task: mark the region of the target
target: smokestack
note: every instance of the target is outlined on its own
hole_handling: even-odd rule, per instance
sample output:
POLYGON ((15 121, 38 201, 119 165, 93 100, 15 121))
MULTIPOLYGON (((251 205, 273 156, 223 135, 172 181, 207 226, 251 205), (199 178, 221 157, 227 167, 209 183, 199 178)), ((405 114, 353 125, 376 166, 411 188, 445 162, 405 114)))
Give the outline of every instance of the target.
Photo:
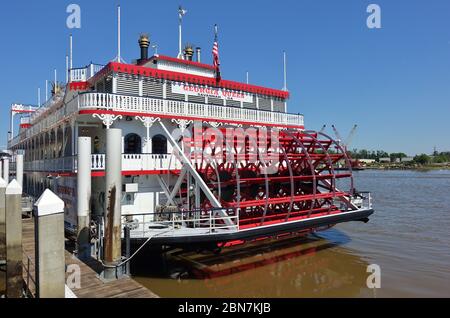
POLYGON ((193 59, 194 51, 191 45, 187 44, 184 50, 185 59, 189 61, 192 61, 193 59))
POLYGON ((141 34, 139 39, 138 41, 141 51, 141 55, 139 61, 138 59, 138 64, 148 60, 148 50, 150 43, 149 36, 146 34, 141 34))
POLYGON ((201 49, 200 47, 196 47, 196 61, 199 63, 201 63, 201 49))

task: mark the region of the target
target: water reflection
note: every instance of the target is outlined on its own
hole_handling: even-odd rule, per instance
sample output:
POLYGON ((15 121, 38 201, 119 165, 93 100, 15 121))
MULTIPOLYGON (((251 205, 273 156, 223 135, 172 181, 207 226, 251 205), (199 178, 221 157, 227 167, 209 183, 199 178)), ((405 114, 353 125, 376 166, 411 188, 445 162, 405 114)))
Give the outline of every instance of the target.
POLYGON ((147 286, 162 297, 350 297, 361 296, 367 291, 365 286, 367 262, 342 245, 349 241, 349 237, 342 232, 333 229, 327 231, 326 238, 322 234, 305 237, 291 237, 277 240, 263 241, 227 248, 219 256, 211 253, 203 254, 181 250, 176 250, 159 257, 159 261, 155 261, 157 254, 145 259, 135 263, 132 269, 136 280, 147 286), (161 271, 157 269, 157 262, 165 268, 161 271))

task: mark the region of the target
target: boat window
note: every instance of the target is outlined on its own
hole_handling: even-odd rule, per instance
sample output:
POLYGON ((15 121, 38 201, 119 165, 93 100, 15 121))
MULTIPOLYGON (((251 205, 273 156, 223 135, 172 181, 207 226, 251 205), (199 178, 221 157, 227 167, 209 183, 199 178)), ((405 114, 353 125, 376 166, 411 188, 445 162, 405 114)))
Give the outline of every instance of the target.
POLYGON ((155 135, 152 139, 152 153, 155 154, 167 154, 167 139, 164 135, 158 134, 159 135, 155 135))
POLYGON ((126 135, 124 139, 124 152, 127 154, 138 154, 142 153, 141 141, 141 137, 135 133, 131 133, 131 134, 126 135))

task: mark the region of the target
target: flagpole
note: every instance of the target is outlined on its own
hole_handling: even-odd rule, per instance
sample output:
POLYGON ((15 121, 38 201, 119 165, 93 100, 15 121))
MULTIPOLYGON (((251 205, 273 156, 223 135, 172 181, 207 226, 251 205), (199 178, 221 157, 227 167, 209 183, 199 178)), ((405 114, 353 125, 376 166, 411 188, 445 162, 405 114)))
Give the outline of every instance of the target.
POLYGON ((178 10, 179 18, 179 52, 177 58, 179 59, 183 59, 182 48, 182 20, 183 16, 187 13, 187 10, 183 9, 180 5, 178 10))
POLYGON ((117 29, 118 35, 118 51, 117 62, 120 63, 121 63, 121 15, 120 6, 119 4, 117 10, 118 16, 118 31, 117 29))
POLYGON ((178 59, 181 59, 182 57, 182 16, 180 12, 179 15, 179 48, 178 59))
POLYGON ((285 91, 287 91, 287 84, 286 67, 286 53, 287 52, 283 51, 283 78, 284 76, 283 80, 284 84, 283 89, 285 91))

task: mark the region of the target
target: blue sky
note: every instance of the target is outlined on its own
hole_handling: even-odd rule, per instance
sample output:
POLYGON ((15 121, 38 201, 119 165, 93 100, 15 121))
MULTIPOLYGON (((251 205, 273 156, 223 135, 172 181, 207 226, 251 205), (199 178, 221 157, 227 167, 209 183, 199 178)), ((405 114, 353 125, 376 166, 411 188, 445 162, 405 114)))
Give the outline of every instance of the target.
MULTIPOLYGON (((359 127, 351 147, 405 152, 411 155, 423 152, 430 153, 435 145, 438 150, 450 150, 450 0, 415 1, 344 0, 338 1, 210 1, 203 0, 189 1, 122 1, 122 56, 128 63, 139 56, 137 38, 141 32, 149 32, 152 43, 158 44, 160 54, 175 56, 178 49, 177 8, 180 3, 189 11, 184 20, 184 40, 203 48, 202 60, 210 64, 214 22, 219 25, 219 33, 222 78, 245 81, 245 72, 249 70, 251 83, 277 88, 282 88, 282 51, 286 50, 288 57, 288 87, 291 93, 288 111, 304 113, 307 129, 320 129, 323 124, 335 124, 345 137, 355 122, 359 127), (367 29, 367 5, 374 2, 381 7, 382 29, 367 29)), ((37 103, 37 87, 41 88, 44 97, 45 79, 52 80, 54 67, 58 69, 59 78, 63 80, 69 33, 74 34, 74 66, 83 66, 92 61, 104 64, 116 56, 116 6, 120 1, 4 1, 0 13, 0 64, 2 72, 0 79, 0 147, 6 144, 9 105, 13 102, 37 103), (71 2, 81 5, 81 29, 69 30, 66 26, 66 8, 71 2)))

